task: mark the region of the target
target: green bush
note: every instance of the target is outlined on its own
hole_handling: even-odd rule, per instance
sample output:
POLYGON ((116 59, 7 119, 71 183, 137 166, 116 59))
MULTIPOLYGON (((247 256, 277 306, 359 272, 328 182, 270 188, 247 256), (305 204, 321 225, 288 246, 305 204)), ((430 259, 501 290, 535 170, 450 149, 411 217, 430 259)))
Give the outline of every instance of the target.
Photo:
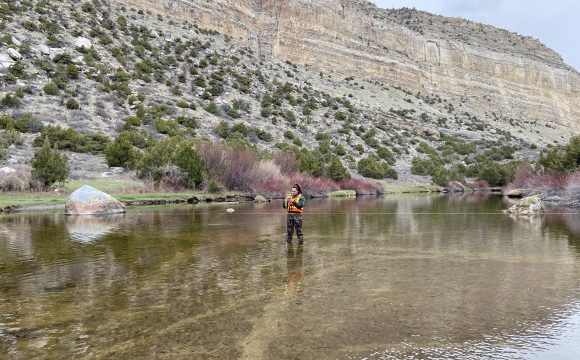
POLYGON ((389 167, 386 172, 385 176, 388 178, 390 178, 396 180, 398 179, 398 174, 395 168, 389 167))
POLYGON ((426 176, 424 175, 430 175, 432 172, 434 167, 431 161, 427 159, 422 159, 418 157, 415 157, 412 159, 411 172, 413 174, 426 176))
POLYGON ((107 137, 100 134, 94 133, 81 134, 73 129, 63 129, 58 126, 57 127, 49 125, 43 129, 42 133, 33 140, 33 145, 37 147, 41 146, 47 136, 52 144, 59 149, 66 149, 74 152, 100 154, 104 152, 110 141, 107 137))
POLYGON ((208 192, 209 191, 211 193, 216 193, 221 191, 221 189, 217 181, 213 180, 211 180, 209 184, 208 192))
POLYGON ((580 134, 571 138, 568 145, 566 146, 565 153, 565 162, 566 168, 570 170, 574 170, 580 167, 580 134))
POLYGON ((559 148, 553 148, 546 153, 548 154, 541 153, 539 162, 544 167, 546 171, 553 172, 562 172, 566 171, 568 167, 567 165, 566 152, 559 148))
POLYGON ((171 138, 165 138, 156 143, 155 145, 147 149, 139 160, 137 166, 137 172, 139 177, 144 178, 150 178, 156 181, 160 181, 163 176, 163 167, 171 164, 178 144, 181 141, 176 137, 171 138))
POLYGON ((432 154, 437 155, 437 150, 425 143, 426 142, 422 142, 417 146, 416 150, 419 152, 427 154, 432 154))
POLYGON ((195 150, 195 143, 185 141, 180 143, 174 157, 173 161, 183 172, 186 176, 186 185, 190 188, 198 188, 202 184, 205 167, 200 157, 195 150))
POLYGON ((71 98, 67 100, 66 104, 66 108, 70 110, 78 109, 80 108, 80 104, 74 99, 71 98))
POLYGON ((26 30, 33 32, 38 30, 38 27, 32 22, 27 20, 23 22, 22 25, 26 30))
POLYGON ((175 119, 179 124, 187 128, 191 129, 195 129, 198 127, 198 123, 196 118, 194 117, 190 117, 180 116, 175 119))
POLYGON ((15 94, 9 93, 3 97, 1 101, 1 105, 5 107, 18 107, 21 105, 21 101, 15 94))
POLYGON ((268 132, 264 130, 258 128, 254 128, 253 130, 256 134, 259 139, 265 142, 271 142, 273 138, 271 134, 268 132))
POLYGON ((234 123, 230 130, 231 133, 233 133, 237 132, 243 135, 244 136, 248 135, 250 133, 251 129, 241 122, 236 122, 238 123, 234 123))
POLYGON ((339 144, 335 146, 334 153, 339 156, 345 156, 347 154, 346 150, 342 144, 339 144))
POLYGON ((70 172, 70 168, 68 162, 68 158, 64 155, 60 155, 56 150, 51 147, 49 139, 45 138, 42 147, 36 152, 31 161, 32 169, 32 175, 33 179, 38 180, 46 189, 56 183, 64 183, 67 179, 70 172))
POLYGON ((150 178, 155 181, 159 181, 163 179, 164 169, 170 166, 177 166, 185 176, 185 184, 181 184, 190 188, 199 187, 202 183, 205 170, 204 164, 195 150, 195 143, 188 141, 184 141, 175 137, 173 138, 166 138, 159 141, 152 147, 148 148, 138 162, 137 166, 138 174, 141 178, 150 178))
POLYGON ((154 122, 154 127, 159 133, 166 134, 170 136, 174 136, 179 134, 179 125, 177 121, 171 120, 164 120, 160 118, 157 118, 154 122))
POLYGON ((13 144, 18 146, 23 144, 23 140, 21 134, 17 131, 15 129, 11 129, 5 131, 2 137, 2 140, 8 145, 9 145, 13 144))
POLYGON ((71 63, 72 64, 67 64, 67 74, 69 79, 77 79, 79 78, 80 70, 76 65, 71 63))
POLYGON ((59 95, 60 91, 59 87, 53 82, 48 82, 43 88, 43 92, 44 90, 45 94, 53 96, 59 95))
POLYGON ((208 112, 214 115, 219 116, 219 110, 215 102, 211 101, 204 109, 208 112))
POLYGON ((435 154, 431 154, 428 159, 422 159, 418 157, 414 157, 412 160, 411 173, 418 175, 433 175, 434 171, 439 167, 443 166, 443 162, 439 156, 435 154))
POLYGON ((385 160, 389 165, 393 165, 397 162, 394 156, 391 151, 388 148, 380 146, 376 151, 377 155, 380 159, 385 160))
POLYGON ((13 129, 15 126, 14 121, 12 117, 8 115, 0 115, 0 129, 5 129, 5 130, 9 129, 13 129))
POLYGON ((308 173, 314 176, 320 177, 324 174, 325 170, 324 165, 324 157, 317 151, 310 151, 302 148, 298 156, 299 163, 298 168, 299 171, 308 173))
POLYGON ((372 178, 377 179, 381 179, 387 176, 388 164, 374 156, 370 156, 362 159, 358 162, 358 172, 363 176, 372 178))
POLYGON ((478 173, 478 179, 486 181, 489 185, 494 186, 503 186, 509 184, 509 175, 505 167, 498 163, 492 162, 487 163, 483 164, 478 173))
POLYGON ((125 119, 125 124, 123 125, 123 129, 125 130, 129 130, 135 127, 141 126, 141 120, 139 117, 135 116, 130 116, 125 119))
POLYGON ((345 179, 350 178, 350 175, 347 168, 343 165, 339 157, 335 155, 333 155, 327 169, 326 173, 326 177, 327 177, 335 181, 340 181, 345 179))
POLYGON ((135 130, 125 130, 119 134, 117 138, 121 138, 121 137, 125 138, 130 141, 132 145, 140 149, 144 149, 152 145, 153 145, 154 141, 152 138, 146 138, 135 130))
POLYGON ((466 155, 471 154, 476 152, 476 147, 474 143, 461 142, 457 142, 452 145, 456 153, 462 155, 466 155))
POLYGON ((129 169, 133 169, 135 168, 140 157, 140 153, 133 145, 128 137, 120 135, 111 143, 107 147, 105 151, 105 156, 108 166, 113 167, 121 167, 129 169))
POLYGON ((17 78, 22 79, 27 79, 28 76, 25 70, 24 66, 21 61, 17 61, 9 67, 9 74, 10 74, 17 78))
POLYGON ((215 134, 224 139, 225 139, 229 136, 230 132, 229 126, 227 122, 225 121, 221 121, 216 127, 214 130, 215 134))

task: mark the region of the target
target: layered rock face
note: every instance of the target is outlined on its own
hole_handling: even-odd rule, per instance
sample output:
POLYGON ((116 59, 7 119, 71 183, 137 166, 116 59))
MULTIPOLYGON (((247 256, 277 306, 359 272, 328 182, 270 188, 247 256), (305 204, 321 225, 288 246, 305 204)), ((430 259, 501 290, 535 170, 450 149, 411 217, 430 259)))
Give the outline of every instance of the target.
POLYGON ((447 18, 409 9, 391 10, 380 9, 365 0, 240 0, 171 0, 159 2, 140 0, 122 2, 126 5, 192 21, 199 26, 215 30, 247 42, 256 51, 265 56, 315 67, 325 72, 334 71, 342 74, 359 76, 393 86, 400 86, 410 91, 437 94, 459 100, 478 114, 499 115, 516 119, 545 121, 550 126, 565 127, 574 131, 580 130, 580 74, 564 63, 559 55, 536 40, 492 27, 456 18, 447 18))

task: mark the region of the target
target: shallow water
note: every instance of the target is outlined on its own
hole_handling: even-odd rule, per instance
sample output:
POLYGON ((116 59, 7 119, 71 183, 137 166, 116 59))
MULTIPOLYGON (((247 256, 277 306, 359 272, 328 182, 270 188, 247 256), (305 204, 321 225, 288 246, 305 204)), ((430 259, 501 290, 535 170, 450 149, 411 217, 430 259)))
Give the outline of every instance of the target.
POLYGON ((286 253, 284 243, 285 215, 279 204, 236 204, 234 214, 227 214, 223 205, 205 205, 130 209, 127 214, 113 217, 66 217, 59 213, 1 215, 0 220, 0 358, 55 358, 316 359, 579 359, 580 351, 580 215, 557 209, 543 217, 516 219, 500 213, 509 205, 497 196, 408 196, 310 201, 304 218, 305 246, 292 245, 286 253))

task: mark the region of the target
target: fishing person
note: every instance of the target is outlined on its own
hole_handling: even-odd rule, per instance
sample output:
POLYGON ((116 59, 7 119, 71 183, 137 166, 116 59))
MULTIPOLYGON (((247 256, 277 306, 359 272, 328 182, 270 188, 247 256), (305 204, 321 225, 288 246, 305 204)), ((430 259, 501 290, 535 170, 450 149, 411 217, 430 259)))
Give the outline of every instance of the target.
POLYGON ((299 245, 303 244, 302 217, 305 201, 300 185, 294 184, 291 189, 291 193, 287 195, 283 204, 283 208, 287 208, 288 213, 287 216, 287 232, 286 243, 292 243, 292 239, 295 227, 299 245))

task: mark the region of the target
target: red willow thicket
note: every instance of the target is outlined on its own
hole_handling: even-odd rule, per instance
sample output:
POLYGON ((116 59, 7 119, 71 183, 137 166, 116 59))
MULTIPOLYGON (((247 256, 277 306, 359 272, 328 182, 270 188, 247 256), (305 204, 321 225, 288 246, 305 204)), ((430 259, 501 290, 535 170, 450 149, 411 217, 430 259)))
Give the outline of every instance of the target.
POLYGON ((293 183, 298 183, 309 194, 321 194, 343 189, 350 189, 365 192, 383 191, 380 183, 368 181, 364 179, 348 179, 339 183, 326 178, 320 178, 298 172, 298 160, 290 153, 284 152, 276 153, 273 160, 264 160, 260 161, 252 150, 232 147, 222 144, 204 143, 197 146, 196 150, 207 168, 209 177, 218 182, 228 190, 242 191, 270 195, 281 195, 288 191, 293 183))
POLYGON ((507 185, 507 189, 526 188, 545 190, 572 191, 578 191, 580 188, 580 173, 576 172, 568 173, 540 174, 535 174, 531 166, 527 164, 519 168, 513 181, 507 185))

